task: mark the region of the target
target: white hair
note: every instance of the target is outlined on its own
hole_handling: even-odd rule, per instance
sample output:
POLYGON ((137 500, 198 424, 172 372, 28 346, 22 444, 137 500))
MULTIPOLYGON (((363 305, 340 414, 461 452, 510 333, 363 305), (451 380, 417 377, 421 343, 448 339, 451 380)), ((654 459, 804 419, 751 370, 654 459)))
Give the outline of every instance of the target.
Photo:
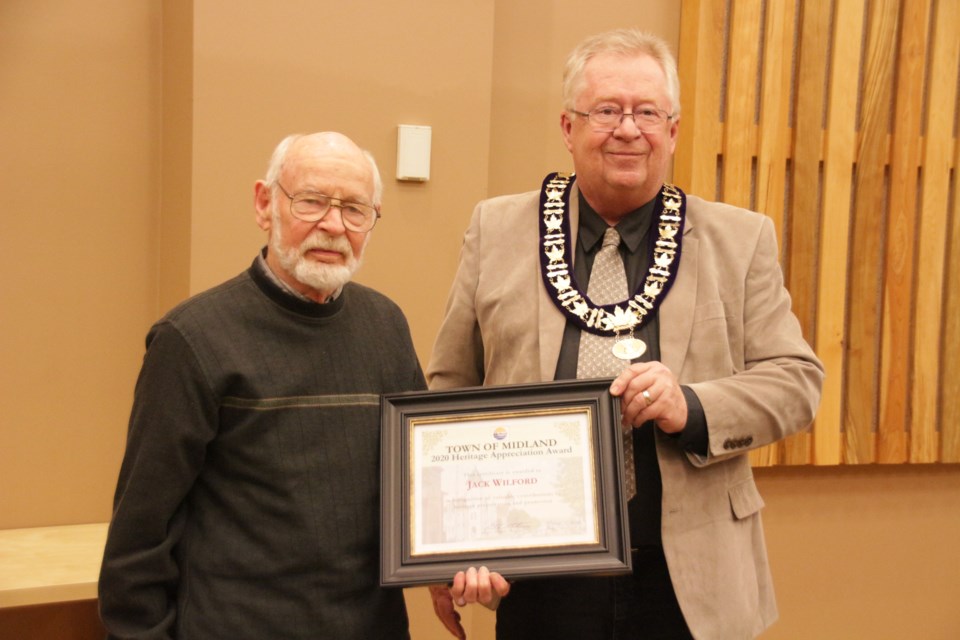
POLYGON ((563 107, 568 110, 575 110, 575 101, 581 89, 583 72, 588 62, 595 56, 606 53, 626 55, 648 55, 654 59, 663 70, 666 79, 668 96, 671 102, 671 115, 678 115, 680 111, 680 91, 676 60, 665 41, 658 36, 635 28, 625 28, 611 31, 590 37, 579 44, 568 56, 563 77, 563 107))
MULTIPOLYGON (((272 192, 276 191, 287 156, 291 147, 306 135, 297 133, 287 136, 277 145, 270 158, 265 178, 265 182, 272 192)), ((383 185, 380 173, 373 155, 368 150, 361 150, 363 155, 368 162, 373 176, 374 187, 372 197, 374 206, 379 208, 382 201, 383 185)))

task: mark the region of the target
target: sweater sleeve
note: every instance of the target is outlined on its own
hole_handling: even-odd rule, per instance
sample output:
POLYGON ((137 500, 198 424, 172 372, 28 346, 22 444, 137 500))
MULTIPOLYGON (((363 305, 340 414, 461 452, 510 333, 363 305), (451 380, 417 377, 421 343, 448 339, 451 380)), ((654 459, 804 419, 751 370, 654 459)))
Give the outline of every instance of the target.
POLYGON ((180 572, 174 552, 182 533, 186 515, 184 501, 203 464, 206 446, 217 431, 217 403, 191 349, 181 334, 168 323, 158 323, 147 337, 147 350, 136 386, 126 448, 114 500, 114 511, 107 539, 99 584, 100 613, 110 638, 172 638, 176 616, 176 593, 180 572))

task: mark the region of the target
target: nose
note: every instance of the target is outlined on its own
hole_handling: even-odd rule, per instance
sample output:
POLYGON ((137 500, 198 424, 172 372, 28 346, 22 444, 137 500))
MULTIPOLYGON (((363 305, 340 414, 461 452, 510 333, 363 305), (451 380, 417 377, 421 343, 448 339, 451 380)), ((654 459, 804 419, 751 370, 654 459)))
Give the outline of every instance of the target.
POLYGON ((628 113, 624 112, 622 117, 617 127, 614 131, 614 135, 620 138, 636 138, 643 134, 643 132, 637 124, 633 113, 628 113))
POLYGON ((343 222, 343 217, 342 204, 335 204, 331 203, 329 208, 325 215, 321 219, 316 222, 317 227, 332 235, 341 235, 346 232, 346 228, 343 222), (333 209, 336 209, 337 213, 336 217, 333 216, 333 209))

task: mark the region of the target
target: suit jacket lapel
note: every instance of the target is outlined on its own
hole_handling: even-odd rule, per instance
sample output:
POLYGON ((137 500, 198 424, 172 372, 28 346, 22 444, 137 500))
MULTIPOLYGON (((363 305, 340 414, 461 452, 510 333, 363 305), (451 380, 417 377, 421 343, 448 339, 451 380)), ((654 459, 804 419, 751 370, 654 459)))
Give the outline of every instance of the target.
POLYGON ((679 379, 685 359, 692 332, 694 311, 696 305, 698 248, 698 241, 690 232, 693 226, 688 216, 685 221, 682 250, 676 280, 659 308, 659 327, 661 360, 679 379))
MULTIPOLYGON (((538 294, 538 313, 530 315, 537 318, 539 330, 540 380, 549 381, 554 379, 567 318, 556 306, 544 284, 542 278, 539 256, 541 249, 539 234, 539 220, 540 212, 538 207, 537 218, 536 252, 538 252, 537 269, 535 274, 538 294)), ((578 190, 574 182, 569 198, 569 213, 571 233, 571 247, 576 246, 579 217, 578 201, 579 202, 578 190)))

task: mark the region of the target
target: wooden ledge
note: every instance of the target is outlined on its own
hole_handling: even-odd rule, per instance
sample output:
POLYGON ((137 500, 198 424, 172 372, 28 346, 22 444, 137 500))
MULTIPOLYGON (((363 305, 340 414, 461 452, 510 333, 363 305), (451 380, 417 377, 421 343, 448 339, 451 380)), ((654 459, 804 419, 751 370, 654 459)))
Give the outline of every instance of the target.
POLYGON ((97 598, 97 586, 108 523, 0 530, 0 608, 85 600, 97 598))

